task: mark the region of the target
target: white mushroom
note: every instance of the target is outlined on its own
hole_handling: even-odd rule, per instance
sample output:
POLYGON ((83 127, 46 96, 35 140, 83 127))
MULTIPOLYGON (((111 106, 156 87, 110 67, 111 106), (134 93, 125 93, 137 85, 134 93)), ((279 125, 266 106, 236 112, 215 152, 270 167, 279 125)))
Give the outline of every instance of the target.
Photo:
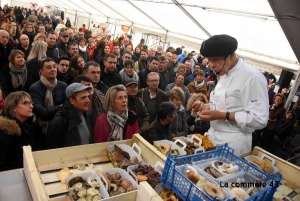
POLYGON ((89 195, 93 196, 99 194, 100 196, 100 193, 97 189, 93 188, 89 188, 87 191, 87 195, 89 195))
POLYGON ((86 197, 87 193, 87 190, 83 187, 81 188, 80 188, 77 194, 78 196, 82 198, 82 197, 86 197))
POLYGON ((94 188, 99 187, 100 187, 100 183, 95 180, 92 180, 92 177, 88 177, 86 181, 87 181, 88 185, 94 188))
POLYGON ((81 187, 82 189, 83 184, 81 182, 77 182, 79 183, 74 184, 71 188, 75 189, 77 192, 81 187))

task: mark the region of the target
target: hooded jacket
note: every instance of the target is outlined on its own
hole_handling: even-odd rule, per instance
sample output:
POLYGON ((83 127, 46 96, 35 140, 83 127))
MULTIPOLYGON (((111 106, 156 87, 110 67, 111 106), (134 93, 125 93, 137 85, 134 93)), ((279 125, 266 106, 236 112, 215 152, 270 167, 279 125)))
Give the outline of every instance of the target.
MULTIPOLYGON (((48 128, 46 137, 49 148, 58 148, 81 145, 80 134, 77 125, 82 122, 75 107, 67 100, 66 100, 63 107, 56 113, 48 128)), ((87 126, 89 130, 90 134, 89 142, 92 143, 94 142, 93 133, 93 117, 90 111, 82 113, 86 121, 87 126)))
POLYGON ((177 114, 175 118, 171 124, 170 122, 170 129, 171 133, 177 134, 177 136, 187 136, 188 132, 188 127, 187 123, 186 118, 185 108, 181 105, 179 111, 178 109, 177 114))
POLYGON ((24 123, 22 123, 17 119, 0 116, 0 171, 4 171, 23 167, 23 151, 22 147, 30 145, 33 151, 37 150, 35 140, 35 134, 39 134, 39 131, 34 129, 36 128, 30 119, 24 123))

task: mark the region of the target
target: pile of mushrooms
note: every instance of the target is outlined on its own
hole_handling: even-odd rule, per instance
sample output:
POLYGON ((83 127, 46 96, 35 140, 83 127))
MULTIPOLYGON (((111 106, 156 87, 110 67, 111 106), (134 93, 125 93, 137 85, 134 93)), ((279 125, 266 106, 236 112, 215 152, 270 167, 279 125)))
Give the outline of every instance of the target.
POLYGON ((96 180, 94 180, 90 177, 86 179, 81 178, 83 177, 77 176, 70 180, 69 183, 70 188, 69 189, 70 196, 72 196, 73 200, 80 201, 97 201, 102 199, 102 197, 98 189, 99 189, 100 185, 96 180))
POLYGON ((155 187, 159 182, 160 184, 160 180, 161 174, 157 171, 155 171, 153 167, 150 165, 145 165, 139 164, 137 168, 132 170, 135 174, 136 175, 139 182, 146 181, 153 187, 155 187))
POLYGON ((127 166, 137 164, 139 162, 137 157, 136 156, 130 157, 130 154, 122 149, 120 146, 116 145, 114 145, 115 150, 111 152, 113 159, 117 162, 119 166, 124 167, 122 166, 127 166))
POLYGON ((108 192, 110 196, 115 196, 124 193, 132 191, 137 190, 137 188, 133 186, 131 182, 128 179, 122 178, 121 174, 118 172, 111 173, 103 172, 102 174, 106 180, 107 182, 108 188, 108 192))

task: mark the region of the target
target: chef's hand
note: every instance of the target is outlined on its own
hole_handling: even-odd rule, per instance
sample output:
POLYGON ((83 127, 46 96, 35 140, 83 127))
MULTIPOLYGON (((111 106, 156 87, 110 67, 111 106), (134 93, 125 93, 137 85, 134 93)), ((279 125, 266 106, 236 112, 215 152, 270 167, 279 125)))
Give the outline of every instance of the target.
POLYGON ((221 112, 217 110, 204 110, 206 111, 198 112, 198 114, 201 120, 208 121, 216 120, 221 119, 225 119, 226 114, 223 112, 221 112))
POLYGON ((205 104, 202 102, 194 102, 192 105, 192 111, 195 112, 201 112, 205 110, 209 110, 210 108, 209 104, 205 104))

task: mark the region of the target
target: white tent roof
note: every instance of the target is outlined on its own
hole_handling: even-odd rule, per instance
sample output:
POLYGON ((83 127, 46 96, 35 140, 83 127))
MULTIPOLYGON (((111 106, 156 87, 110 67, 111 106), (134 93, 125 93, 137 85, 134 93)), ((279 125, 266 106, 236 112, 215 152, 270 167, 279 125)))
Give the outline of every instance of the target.
MULTIPOLYGON (((161 36, 164 40, 167 36, 167 41, 176 44, 184 45, 199 52, 200 43, 211 35, 222 34, 228 34, 236 38, 239 42, 237 54, 246 60, 261 69, 267 70, 279 74, 282 67, 294 71, 299 71, 299 64, 294 53, 279 24, 267 0, 160 0, 67 0, 63 1, 55 0, 39 0, 37 3, 41 6, 47 5, 65 11, 66 16, 76 14, 88 17, 103 22, 121 25, 131 25, 134 33, 150 33, 161 36)), ((11 5, 23 6, 23 4, 31 2, 26 0, 21 2, 11 0, 11 5)))

